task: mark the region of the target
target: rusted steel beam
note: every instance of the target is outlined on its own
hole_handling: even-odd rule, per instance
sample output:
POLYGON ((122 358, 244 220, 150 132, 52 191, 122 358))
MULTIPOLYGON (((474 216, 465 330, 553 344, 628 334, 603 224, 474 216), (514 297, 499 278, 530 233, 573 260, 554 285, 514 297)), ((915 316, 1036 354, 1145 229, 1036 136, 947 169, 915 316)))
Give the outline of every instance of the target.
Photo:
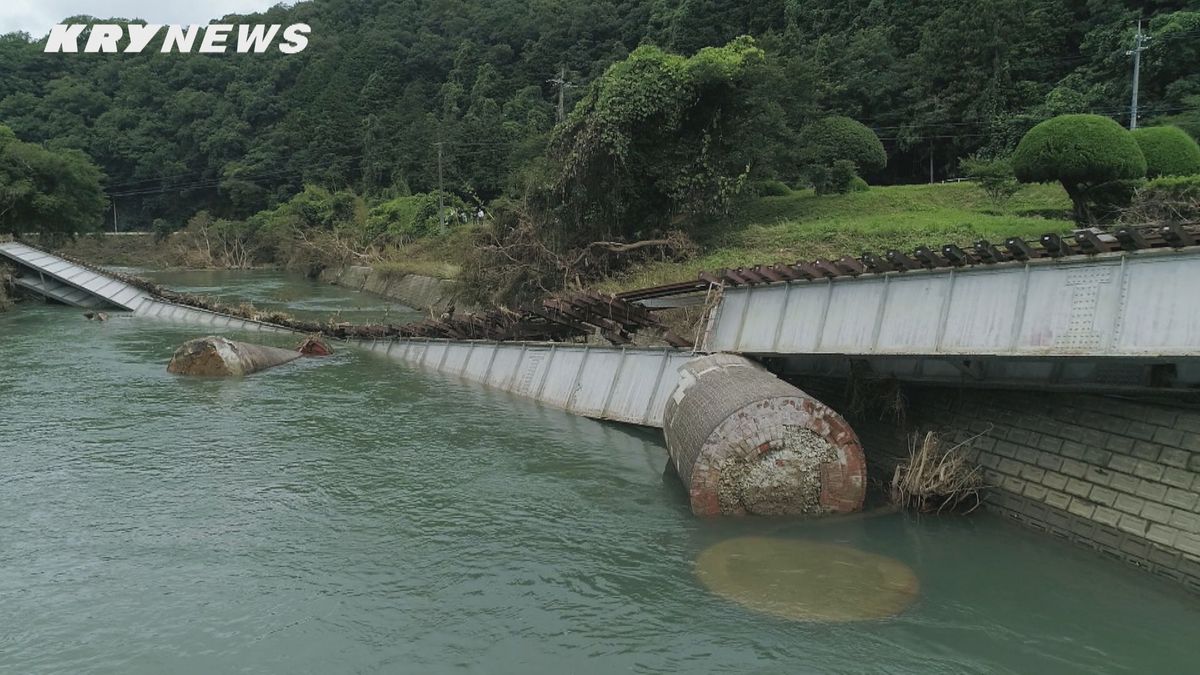
POLYGON ((1176 223, 1171 223, 1160 228, 1159 232, 1165 241, 1173 248, 1181 248, 1196 245, 1197 241, 1195 234, 1176 223))
POLYGON ((812 266, 818 270, 824 276, 831 278, 842 276, 844 273, 831 262, 824 259, 819 258, 813 261, 812 266))
POLYGON ((726 282, 736 286, 746 285, 750 282, 735 270, 731 270, 725 269, 721 275, 721 276, 726 282))
POLYGON ((1130 227, 1121 227, 1116 230, 1114 234, 1118 241, 1125 250, 1136 250, 1151 247, 1147 239, 1138 228, 1130 227))
POLYGON ((886 254, 887 260, 898 270, 902 272, 912 270, 918 269, 922 266, 918 262, 914 260, 900 251, 896 250, 889 250, 886 254))
POLYGON ((756 273, 768 280, 770 282, 779 282, 787 280, 783 275, 776 271, 773 266, 756 266, 754 269, 756 273))
POLYGON ((772 266, 772 268, 775 272, 786 280, 790 281, 794 280, 803 279, 806 278, 796 270, 793 266, 783 263, 778 263, 772 266))
POLYGON ((879 273, 892 271, 891 265, 871 252, 864 251, 859 258, 867 269, 874 273, 879 273))
POLYGON ((1042 235, 1040 239, 1043 248, 1051 257, 1058 258, 1073 254, 1073 251, 1069 244, 1056 234, 1052 233, 1042 235))
POLYGON ((992 264, 1006 261, 1010 258, 986 240, 980 239, 973 246, 974 253, 985 263, 992 264))
POLYGON ((942 246, 942 254, 952 265, 960 267, 975 263, 975 258, 963 250, 959 246, 952 244, 947 244, 942 246))
POLYGON ((552 312, 556 311, 580 323, 596 326, 602 329, 616 333, 624 332, 624 328, 616 322, 592 312, 586 310, 582 311, 559 299, 549 299, 544 301, 543 306, 552 312))
POLYGON ((1017 237, 1011 237, 1005 240, 1005 246, 1011 256, 1016 260, 1023 261, 1039 258, 1044 256, 1044 252, 1033 249, 1024 239, 1017 237))
POLYGON ((844 256, 835 263, 838 268, 842 270, 848 275, 857 276, 866 272, 866 267, 858 259, 848 256, 844 256))
POLYGON ((568 316, 550 310, 535 308, 530 308, 529 311, 533 314, 551 323, 558 324, 568 327, 572 329, 581 335, 587 335, 593 333, 593 328, 568 316))
POLYGON ((1110 251, 1109 244, 1101 240, 1097 233, 1089 229, 1076 231, 1074 237, 1077 243, 1083 252, 1087 254, 1096 254, 1110 251))
POLYGON ((948 266, 949 263, 942 258, 935 252, 925 246, 920 246, 914 252, 914 257, 920 262, 921 266, 930 269, 948 266))

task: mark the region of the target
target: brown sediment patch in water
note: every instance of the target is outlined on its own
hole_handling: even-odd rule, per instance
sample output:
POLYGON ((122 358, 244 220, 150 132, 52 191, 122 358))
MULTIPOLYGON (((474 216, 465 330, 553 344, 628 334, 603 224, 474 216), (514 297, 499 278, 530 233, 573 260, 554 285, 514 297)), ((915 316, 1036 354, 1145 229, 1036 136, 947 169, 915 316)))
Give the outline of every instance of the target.
POLYGON ((701 552, 695 563, 696 576, 709 590, 750 609, 783 618, 802 621, 841 622, 887 618, 903 612, 918 596, 919 581, 913 570, 898 560, 839 544, 803 540, 760 537, 740 537, 721 542, 701 552))

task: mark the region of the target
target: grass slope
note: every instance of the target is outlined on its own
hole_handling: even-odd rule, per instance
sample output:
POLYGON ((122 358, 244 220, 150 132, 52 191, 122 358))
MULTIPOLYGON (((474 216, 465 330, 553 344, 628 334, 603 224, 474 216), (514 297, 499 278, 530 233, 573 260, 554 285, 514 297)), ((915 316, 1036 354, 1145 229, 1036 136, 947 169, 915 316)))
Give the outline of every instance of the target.
POLYGON ((995 207, 977 185, 965 183, 872 187, 868 192, 820 196, 807 189, 784 196, 763 197, 746 204, 730 223, 697 236, 703 253, 687 262, 661 262, 644 265, 601 285, 605 291, 632 289, 692 278, 701 270, 838 257, 870 251, 881 254, 892 248, 909 251, 921 245, 935 247, 949 242, 967 246, 982 237, 997 244, 1010 236, 1035 238, 1045 233, 1071 231, 1070 201, 1059 185, 1028 185, 1002 208, 995 207))

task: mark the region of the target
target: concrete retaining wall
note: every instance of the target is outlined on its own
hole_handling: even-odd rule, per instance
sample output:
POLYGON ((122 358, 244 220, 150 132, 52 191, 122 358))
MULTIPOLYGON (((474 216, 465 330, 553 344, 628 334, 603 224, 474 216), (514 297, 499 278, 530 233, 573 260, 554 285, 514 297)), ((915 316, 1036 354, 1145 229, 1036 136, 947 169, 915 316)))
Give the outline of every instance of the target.
POLYGON ((418 311, 432 310, 439 313, 454 303, 458 312, 474 311, 474 307, 469 307, 459 301, 460 290, 457 281, 415 274, 400 275, 380 272, 369 266, 349 266, 339 269, 327 269, 320 274, 321 280, 357 290, 371 293, 395 300, 418 311))
MULTIPOLYGON (((905 387, 905 427, 880 421, 878 412, 847 416, 863 443, 869 463, 885 464, 906 452, 907 432, 938 428, 957 442, 967 442, 971 456, 983 469, 990 488, 986 502, 991 509, 1027 525, 1076 542, 1200 590, 1200 406, 1176 402, 1016 391, 905 387)), ((825 382, 804 387, 846 414, 845 382, 825 382)))

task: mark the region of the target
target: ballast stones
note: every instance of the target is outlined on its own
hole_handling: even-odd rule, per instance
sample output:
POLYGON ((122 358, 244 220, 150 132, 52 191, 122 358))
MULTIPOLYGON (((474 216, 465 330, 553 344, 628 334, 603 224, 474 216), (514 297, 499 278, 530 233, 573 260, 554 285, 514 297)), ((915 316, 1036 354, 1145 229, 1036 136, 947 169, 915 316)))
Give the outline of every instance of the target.
POLYGON ((852 512, 861 509, 865 493, 865 459, 856 434, 839 414, 801 390, 781 380, 748 359, 730 354, 718 354, 694 359, 680 368, 680 383, 665 408, 664 433, 672 461, 689 492, 693 513, 699 516, 734 515, 817 515, 852 512))

